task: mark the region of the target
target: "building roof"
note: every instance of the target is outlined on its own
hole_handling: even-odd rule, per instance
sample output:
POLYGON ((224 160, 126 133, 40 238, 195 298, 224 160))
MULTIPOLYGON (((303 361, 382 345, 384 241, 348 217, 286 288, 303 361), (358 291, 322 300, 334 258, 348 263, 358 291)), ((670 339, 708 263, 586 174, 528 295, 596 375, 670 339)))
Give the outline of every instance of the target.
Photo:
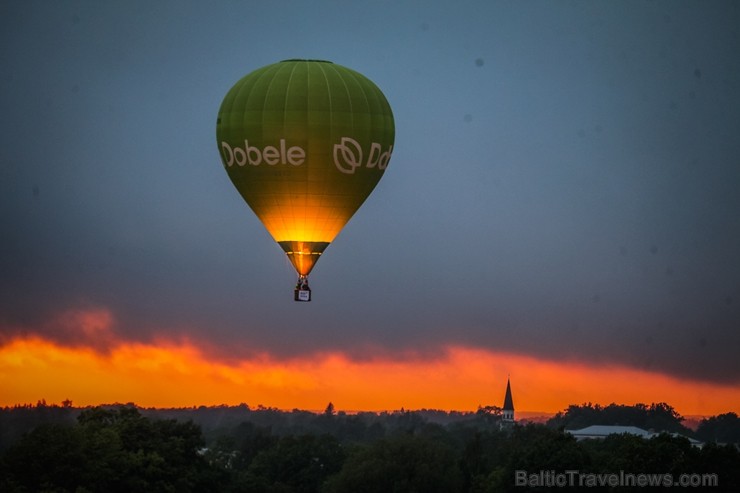
POLYGON ((513 411, 514 410, 514 406, 512 396, 510 382, 508 378, 507 380, 507 385, 505 397, 503 406, 503 410, 509 410, 513 411))
POLYGON ((603 438, 612 434, 629 434, 647 438, 651 436, 651 433, 646 430, 633 426, 619 426, 597 425, 593 425, 577 430, 564 430, 577 438, 603 438))
MULTIPOLYGON (((577 430, 565 430, 565 432, 571 434, 578 440, 604 438, 609 435, 614 434, 631 434, 646 439, 651 438, 660 434, 652 431, 648 431, 638 427, 632 426, 619 426, 597 425, 593 425, 577 430)), ((697 440, 678 433, 669 433, 675 437, 682 437, 688 439, 692 446, 702 447, 703 443, 697 440)))

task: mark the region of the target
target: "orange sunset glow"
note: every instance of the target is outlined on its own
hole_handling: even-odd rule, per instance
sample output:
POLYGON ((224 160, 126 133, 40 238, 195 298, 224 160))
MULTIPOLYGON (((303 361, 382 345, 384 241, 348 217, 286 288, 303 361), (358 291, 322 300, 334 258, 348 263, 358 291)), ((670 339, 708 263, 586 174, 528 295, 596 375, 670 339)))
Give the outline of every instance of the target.
POLYGON ((340 353, 327 353, 281 361, 269 355, 229 363, 208 357, 195 343, 163 341, 151 344, 119 342, 103 352, 84 346, 68 347, 37 337, 20 337, 6 342, 0 349, 0 406, 35 402, 41 398, 54 403, 70 398, 77 406, 130 401, 145 407, 179 407, 243 403, 289 409, 322 410, 331 400, 338 409, 370 411, 431 408, 449 410, 474 410, 480 405, 501 405, 507 376, 511 377, 517 411, 557 412, 572 404, 591 402, 601 404, 667 402, 684 415, 708 415, 740 410, 740 394, 737 387, 681 380, 664 375, 611 366, 597 367, 575 363, 546 361, 520 355, 454 346, 448 347, 441 356, 403 360, 385 359, 353 360, 340 353))

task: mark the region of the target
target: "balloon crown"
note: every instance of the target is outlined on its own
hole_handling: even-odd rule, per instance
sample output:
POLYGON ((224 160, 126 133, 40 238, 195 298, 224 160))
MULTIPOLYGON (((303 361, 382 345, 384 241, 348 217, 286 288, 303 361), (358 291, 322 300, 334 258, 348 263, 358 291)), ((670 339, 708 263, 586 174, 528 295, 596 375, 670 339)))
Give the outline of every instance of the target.
POLYGON ((281 63, 284 62, 310 62, 329 63, 333 63, 333 62, 325 60, 317 59, 299 59, 295 58, 297 59, 290 59, 282 60, 281 63))

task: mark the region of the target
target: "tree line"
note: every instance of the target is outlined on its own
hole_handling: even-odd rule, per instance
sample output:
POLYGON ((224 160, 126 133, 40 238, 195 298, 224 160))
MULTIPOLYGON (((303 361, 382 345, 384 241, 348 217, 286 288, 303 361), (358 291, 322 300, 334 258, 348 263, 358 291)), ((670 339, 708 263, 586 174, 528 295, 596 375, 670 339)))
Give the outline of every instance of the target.
MULTIPOLYGON (((740 453, 736 445, 709 442, 699 449, 678 433, 681 417, 667 404, 628 406, 572 406, 546 423, 502 426, 500 409, 492 406, 468 413, 451 413, 430 410, 351 414, 337 413, 332 404, 322 413, 241 406, 161 410, 150 410, 124 405, 77 409, 69 404, 57 406, 37 405, 4 409, 0 413, 3 435, 11 415, 20 423, 22 415, 38 423, 0 451, 0 492, 55 492, 137 491, 228 492, 474 492, 543 491, 548 488, 516 486, 515 479, 523 471, 581 471, 595 474, 620 472, 668 474, 715 474, 719 485, 711 491, 737 491, 740 486, 740 453), (613 435, 603 440, 577 441, 563 430, 614 418, 621 423, 652 428, 665 421, 667 431, 648 440, 629 435, 613 435)), ((706 419, 706 432, 735 433, 738 417, 730 413, 706 419)), ((593 490, 610 492, 613 487, 604 485, 593 490)))

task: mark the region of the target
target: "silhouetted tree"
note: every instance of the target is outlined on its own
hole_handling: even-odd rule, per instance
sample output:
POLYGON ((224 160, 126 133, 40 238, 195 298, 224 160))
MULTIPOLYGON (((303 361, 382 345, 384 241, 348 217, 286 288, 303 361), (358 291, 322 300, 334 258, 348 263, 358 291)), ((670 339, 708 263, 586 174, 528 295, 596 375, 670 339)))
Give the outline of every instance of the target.
POLYGON ((497 488, 506 481, 504 477, 509 447, 510 433, 497 430, 485 430, 476 432, 466 440, 461 456, 460 466, 464 481, 464 491, 481 492, 497 488))
POLYGON ((326 408, 325 407, 324 415, 327 416, 334 416, 335 414, 335 408, 332 402, 329 402, 326 408))
POLYGON ((329 435, 305 435, 301 436, 287 436, 280 439, 274 446, 259 453, 240 480, 245 489, 269 492, 284 492, 307 493, 317 492, 322 483, 331 475, 339 471, 345 459, 345 452, 337 440, 329 435))
POLYGON ((141 416, 136 408, 124 407, 115 409, 94 408, 81 413, 77 426, 47 425, 39 426, 9 449, 3 459, 4 473, 17 491, 95 491, 118 492, 143 491, 218 491, 219 480, 223 477, 218 470, 212 469, 198 452, 203 443, 199 428, 190 422, 181 423, 171 420, 150 420, 141 416))
POLYGON ((733 412, 729 412, 708 418, 702 420, 698 426, 696 434, 699 439, 707 442, 728 443, 740 444, 740 419, 737 414, 733 412))
POLYGON ((349 455, 341 471, 327 482, 323 490, 327 493, 337 492, 374 493, 438 492, 443 493, 462 491, 462 476, 457 463, 454 450, 435 440, 406 433, 400 433, 390 437, 379 440, 368 446, 358 447, 349 455))
POLYGON ((581 405, 571 405, 563 412, 559 412, 546 423, 551 428, 578 429, 593 425, 611 425, 634 426, 648 430, 674 432, 685 434, 691 434, 690 430, 681 424, 684 418, 671 406, 665 403, 653 403, 649 406, 639 403, 632 406, 613 404, 603 407, 597 404, 586 403, 581 405))

